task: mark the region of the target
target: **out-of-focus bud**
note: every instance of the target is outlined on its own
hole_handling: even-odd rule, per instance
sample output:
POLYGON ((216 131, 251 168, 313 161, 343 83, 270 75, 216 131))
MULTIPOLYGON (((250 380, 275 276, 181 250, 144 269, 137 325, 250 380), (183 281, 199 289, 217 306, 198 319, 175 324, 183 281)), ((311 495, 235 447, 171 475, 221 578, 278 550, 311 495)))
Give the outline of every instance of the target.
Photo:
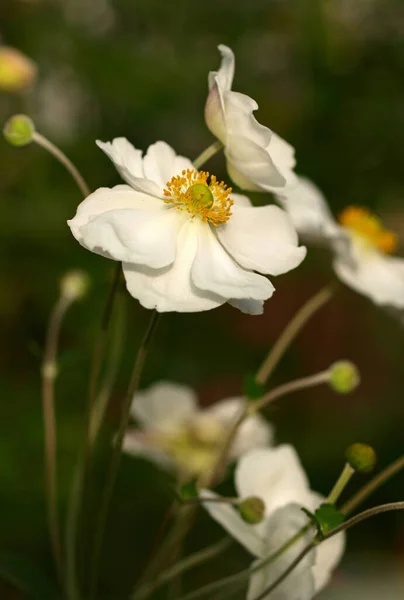
POLYGON ((360 383, 360 375, 356 366, 351 361, 339 361, 330 366, 330 378, 329 382, 331 387, 338 393, 344 394, 352 392, 360 383))
POLYGON ((258 497, 252 496, 243 500, 239 503, 237 507, 243 520, 247 523, 252 525, 260 523, 264 519, 265 513, 265 505, 262 499, 258 497))
POLYGON ((28 144, 32 141, 35 128, 33 121, 27 116, 22 114, 18 114, 10 118, 6 123, 3 129, 3 134, 5 138, 11 145, 18 146, 23 146, 28 144))
POLYGON ((376 454, 374 450, 370 445, 362 443, 353 443, 346 451, 346 457, 347 461, 354 470, 360 473, 368 473, 372 471, 376 463, 377 458, 376 454))
POLYGON ((85 296, 90 286, 90 280, 89 276, 85 272, 78 270, 73 270, 66 273, 62 278, 60 282, 61 292, 63 296, 72 300, 76 300, 80 299, 85 296))
POLYGON ((6 46, 0 46, 0 90, 11 92, 19 92, 30 86, 35 80, 37 73, 37 68, 34 62, 17 49, 6 46))

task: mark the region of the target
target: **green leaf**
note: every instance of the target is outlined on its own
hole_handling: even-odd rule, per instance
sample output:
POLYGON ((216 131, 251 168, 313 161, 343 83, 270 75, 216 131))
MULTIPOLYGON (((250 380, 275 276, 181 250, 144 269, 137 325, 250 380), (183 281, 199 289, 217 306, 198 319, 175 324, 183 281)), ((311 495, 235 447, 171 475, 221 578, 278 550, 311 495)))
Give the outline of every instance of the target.
POLYGON ((334 529, 340 525, 344 522, 344 517, 337 509, 333 504, 323 503, 315 512, 315 517, 318 524, 319 533, 322 537, 330 531, 334 529))
POLYGON ((37 566, 24 557, 5 553, 0 553, 0 577, 11 584, 18 589, 26 593, 25 600, 56 600, 59 596, 57 588, 37 566))
POLYGON ((265 386, 261 384, 256 382, 255 378, 255 374, 248 374, 244 377, 243 386, 243 393, 245 397, 249 400, 256 400, 262 397, 266 392, 265 386))

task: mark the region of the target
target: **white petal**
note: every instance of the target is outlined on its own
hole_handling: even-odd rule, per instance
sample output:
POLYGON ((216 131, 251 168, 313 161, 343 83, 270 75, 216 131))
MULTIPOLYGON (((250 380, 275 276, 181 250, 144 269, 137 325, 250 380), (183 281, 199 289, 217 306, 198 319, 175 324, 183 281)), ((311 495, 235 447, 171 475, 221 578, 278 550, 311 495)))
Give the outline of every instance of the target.
POLYGON ((176 427, 192 417, 196 413, 198 406, 197 398, 195 392, 189 387, 175 383, 162 381, 155 384, 143 391, 137 392, 134 397, 131 409, 131 414, 140 424, 144 429, 165 431, 170 430, 176 427))
POLYGON ((200 289, 213 292, 225 298, 243 298, 261 300, 266 300, 273 294, 274 288, 267 279, 255 273, 245 270, 238 266, 221 245, 216 236, 212 231, 209 225, 205 224, 198 228, 198 246, 192 269, 192 278, 195 285, 200 289))
POLYGON ((272 158, 277 168, 286 180, 287 184, 296 183, 297 178, 293 171, 294 167, 296 166, 295 151, 292 145, 287 142, 273 131, 272 136, 266 149, 272 158))
POLYGON ((315 587, 317 593, 326 586, 331 578, 333 571, 340 561, 345 549, 345 535, 343 532, 332 537, 319 545, 317 549, 316 561, 312 568, 315 581, 315 587))
MULTIPOLYGON (((232 505, 221 502, 205 502, 203 505, 212 518, 222 525, 224 529, 246 548, 253 556, 262 557, 263 541, 257 533, 255 527, 247 524, 241 517, 238 511, 232 505)), ((208 490, 200 490, 200 498, 213 498, 220 496, 208 490)))
MULTIPOLYGON (((239 428, 236 436, 230 451, 230 458, 237 458, 249 450, 256 448, 263 448, 272 444, 273 438, 273 427, 260 415, 254 415, 247 418, 239 428)), ((221 401, 208 408, 205 412, 214 416, 227 428, 231 427, 242 413, 245 403, 242 397, 233 397, 221 401)))
POLYGON ((250 199, 246 196, 241 194, 233 193, 230 196, 236 206, 248 208, 249 207, 253 207, 253 205, 250 199))
POLYGON ((242 189, 253 191, 272 191, 285 186, 287 182, 285 178, 277 167, 273 159, 266 148, 261 146, 252 140, 244 136, 233 134, 227 138, 225 153, 227 161, 227 170, 232 180, 242 189))
POLYGON ((239 310, 245 314, 255 315, 259 315, 263 314, 264 310, 264 302, 257 300, 241 299, 235 300, 237 299, 228 300, 228 304, 239 310))
POLYGON ((142 436, 142 432, 134 429, 131 429, 125 434, 123 446, 123 450, 129 454, 147 459, 165 469, 171 471, 175 469, 175 464, 169 455, 162 450, 155 446, 152 442, 148 442, 147 439, 142 436))
POLYGON ((223 96, 217 76, 212 78, 212 83, 205 106, 205 112, 204 110, 206 124, 213 135, 219 139, 225 145, 227 138, 227 130, 224 109, 224 103, 223 96))
POLYGON ((220 240, 231 256, 244 268, 258 271, 265 274, 278 275, 295 268, 302 262, 306 255, 306 248, 298 246, 297 234, 287 214, 278 207, 273 205, 258 207, 246 208, 234 205, 232 209, 232 215, 227 223, 217 228, 217 234, 220 240))
POLYGON ((253 450, 242 456, 238 463, 235 473, 235 486, 240 497, 257 496, 264 501, 266 508, 266 515, 270 515, 276 509, 293 502, 305 506, 310 494, 308 480, 296 452, 291 445, 281 445, 275 448, 253 450))
MULTIPOLYGON (((307 518, 297 505, 291 504, 281 509, 276 511, 267 522, 267 528, 265 556, 269 557, 275 554, 284 544, 307 524, 307 518)), ((288 577, 267 597, 271 600, 311 600, 315 594, 314 579, 312 572, 312 566, 315 559, 316 550, 313 550, 299 563, 288 577)), ((311 539, 313 534, 311 532, 307 532, 285 552, 265 567, 251 575, 247 599, 254 600, 281 575, 299 554, 311 539)), ((259 563, 255 562, 253 567, 259 563)))
POLYGON ((236 92, 229 92, 224 94, 224 111, 228 136, 227 141, 227 146, 234 144, 233 135, 235 139, 242 138, 247 139, 260 147, 266 149, 269 145, 271 140, 272 134, 271 130, 259 123, 254 116, 253 112, 258 109, 257 103, 247 95, 236 92))
POLYGON ((174 209, 148 210, 140 210, 123 209, 119 210, 112 210, 92 218, 87 224, 80 227, 79 232, 82 244, 90 250, 116 260, 157 268, 165 267, 173 263, 175 259, 178 233, 187 218, 174 209))
POLYGON ((345 254, 337 254, 334 264, 335 271, 341 280, 356 291, 368 297, 374 302, 379 305, 391 306, 400 309, 404 308, 404 259, 389 256, 378 251, 368 248, 364 248, 360 241, 353 240, 352 245, 353 256, 355 260, 354 265, 347 262, 345 254))
POLYGON ((113 257, 108 249, 104 250, 96 244, 90 244, 86 238, 85 231, 85 226, 95 218, 114 212, 127 209, 128 210, 156 211, 162 208, 162 202, 151 196, 137 192, 128 186, 120 185, 113 188, 100 188, 89 196, 78 206, 76 214, 74 218, 67 222, 74 236, 83 246, 88 248, 97 253, 110 258, 113 257))
POLYGON ((288 186, 285 190, 281 190, 276 196, 279 202, 288 213, 292 221, 298 232, 304 235, 316 238, 327 240, 346 236, 343 230, 334 219, 323 194, 310 180, 300 177, 295 186, 288 186))
POLYGON ((200 225, 197 221, 190 220, 183 225, 178 235, 176 258, 172 266, 161 269, 152 269, 123 262, 123 270, 125 277, 128 291, 134 297, 138 299, 143 306, 150 309, 154 308, 160 312, 176 311, 181 312, 195 312, 207 310, 217 307, 224 303, 226 299, 210 292, 205 292, 197 288, 191 278, 191 271, 197 250, 198 240, 197 230, 200 225))
POLYGON ((221 64, 218 72, 211 72, 209 75, 209 85, 210 89, 213 85, 215 77, 219 80, 223 92, 231 90, 232 85, 234 76, 235 66, 235 59, 234 54, 228 46, 224 45, 219 45, 218 48, 222 56, 221 64))
POLYGON ((124 180, 135 189, 140 192, 157 197, 162 197, 162 188, 151 180, 146 178, 143 166, 142 152, 134 147, 126 138, 116 138, 111 142, 102 142, 97 140, 97 144, 109 157, 114 163, 118 171, 124 180))
POLYGON ((174 175, 180 175, 183 169, 194 169, 192 162, 188 159, 182 156, 176 154, 172 147, 163 141, 159 141, 150 145, 144 158, 144 173, 146 178, 157 184, 160 189, 164 189, 167 183, 171 180, 174 175))

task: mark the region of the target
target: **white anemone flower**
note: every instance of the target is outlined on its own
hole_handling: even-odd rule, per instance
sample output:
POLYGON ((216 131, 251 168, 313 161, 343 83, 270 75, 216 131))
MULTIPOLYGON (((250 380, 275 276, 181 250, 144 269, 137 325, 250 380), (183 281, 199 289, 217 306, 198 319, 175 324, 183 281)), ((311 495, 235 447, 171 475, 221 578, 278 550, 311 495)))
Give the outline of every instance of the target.
MULTIPOLYGON (((250 525, 242 519, 238 510, 232 505, 221 502, 206 502, 204 506, 211 516, 218 522, 257 559, 252 564, 252 568, 256 567, 261 561, 274 555, 289 540, 301 531, 301 537, 275 559, 267 563, 263 568, 252 573, 247 596, 248 600, 254 600, 280 576, 294 560, 315 534, 314 527, 302 531, 309 523, 308 518, 301 509, 303 507, 313 512, 324 500, 320 495, 311 490, 305 473, 295 450, 290 445, 283 445, 273 448, 251 450, 240 458, 235 473, 235 486, 239 498, 258 497, 264 502, 265 508, 264 519, 259 524, 250 525)), ((345 535, 341 533, 322 543, 308 554, 291 574, 270 595, 271 600, 311 600, 330 580, 332 573, 342 556, 345 544, 345 535)), ((215 494, 204 489, 201 493, 202 498, 214 498, 215 494)))
POLYGON ((144 307, 160 311, 194 312, 208 310, 229 302, 244 312, 259 314, 263 312, 263 301, 271 297, 274 291, 272 283, 261 274, 278 275, 297 267, 305 257, 306 249, 298 246, 297 234, 287 214, 277 206, 253 207, 247 197, 231 193, 231 189, 206 172, 195 170, 190 160, 176 154, 170 146, 160 141, 150 146, 145 156, 124 138, 117 138, 111 143, 97 143, 111 159, 128 185, 119 185, 113 188, 100 188, 80 204, 74 218, 68 222, 74 236, 84 247, 98 254, 122 262, 128 290, 144 307))
POLYGON ((208 81, 209 85, 209 92, 205 108, 205 117, 207 125, 211 132, 222 142, 227 162, 227 169, 231 178, 240 188, 252 191, 273 191, 293 183, 296 177, 293 171, 295 164, 294 149, 283 139, 266 127, 257 122, 253 114, 258 108, 257 103, 247 95, 232 90, 235 66, 235 58, 231 49, 224 45, 220 45, 219 50, 222 56, 222 61, 219 71, 210 73, 208 81))
MULTIPOLYGON (((243 399, 239 397, 227 398, 205 409, 199 408, 196 393, 187 386, 169 382, 158 382, 145 391, 135 393, 131 413, 138 424, 138 428, 130 428, 124 439, 124 448, 128 453, 144 456, 168 470, 173 470, 185 476, 201 474, 208 471, 214 466, 226 434, 242 413, 244 405, 243 399)), ((229 461, 233 461, 252 448, 267 447, 272 443, 273 435, 272 427, 259 415, 251 415, 241 426, 229 452, 229 461)))
POLYGON ((385 229, 380 219, 365 208, 357 206, 348 206, 339 216, 338 221, 334 219, 322 193, 308 180, 300 179, 297 185, 277 195, 277 199, 290 216, 300 236, 314 237, 330 245, 334 254, 334 268, 337 275, 344 283, 359 293, 370 298, 375 304, 398 309, 404 309, 404 259, 392 255, 397 245, 397 236, 392 232, 385 229))

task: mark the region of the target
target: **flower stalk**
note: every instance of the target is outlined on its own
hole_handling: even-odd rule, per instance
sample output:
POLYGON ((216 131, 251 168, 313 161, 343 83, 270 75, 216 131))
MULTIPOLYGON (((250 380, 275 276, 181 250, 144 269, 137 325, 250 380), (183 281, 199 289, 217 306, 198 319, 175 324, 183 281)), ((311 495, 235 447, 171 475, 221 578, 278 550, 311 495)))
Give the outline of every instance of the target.
POLYGON ((211 158, 218 152, 223 148, 223 144, 217 140, 209 146, 199 155, 194 159, 193 163, 194 167, 198 170, 211 158))

